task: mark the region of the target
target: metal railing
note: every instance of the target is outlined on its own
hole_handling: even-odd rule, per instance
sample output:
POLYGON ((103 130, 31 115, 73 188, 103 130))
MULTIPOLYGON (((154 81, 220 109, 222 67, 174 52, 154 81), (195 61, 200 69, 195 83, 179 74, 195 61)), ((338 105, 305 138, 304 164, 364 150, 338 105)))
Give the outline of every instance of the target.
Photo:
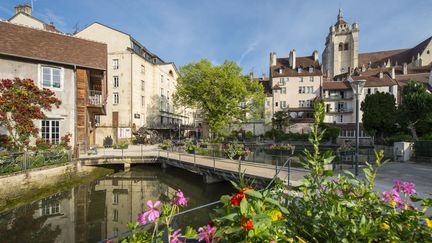
POLYGON ((102 105, 102 91, 96 90, 89 90, 88 103, 91 105, 102 105))
POLYGON ((25 171, 30 169, 42 167, 56 164, 60 164, 67 163, 72 161, 72 151, 40 151, 36 152, 32 152, 10 153, 6 153, 0 154, 0 175, 5 175, 16 172, 25 171))

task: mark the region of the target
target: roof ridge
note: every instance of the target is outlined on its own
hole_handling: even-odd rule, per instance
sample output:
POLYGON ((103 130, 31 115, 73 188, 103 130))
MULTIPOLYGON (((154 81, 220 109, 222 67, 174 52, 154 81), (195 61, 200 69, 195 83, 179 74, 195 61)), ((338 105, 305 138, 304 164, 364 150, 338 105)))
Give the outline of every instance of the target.
POLYGON ((409 50, 414 48, 401 48, 401 49, 385 50, 381 51, 377 51, 365 52, 359 53, 359 55, 365 54, 378 53, 393 51, 404 51, 409 50))
POLYGON ((30 26, 22 24, 14 23, 12 23, 6 20, 1 20, 0 18, 0 23, 4 23, 13 25, 23 27, 32 29, 37 31, 41 31, 55 34, 68 37, 79 39, 83 40, 88 41, 94 42, 102 44, 106 44, 107 43, 92 40, 85 38, 79 37, 66 33, 58 31, 54 31, 43 29, 37 28, 30 26))

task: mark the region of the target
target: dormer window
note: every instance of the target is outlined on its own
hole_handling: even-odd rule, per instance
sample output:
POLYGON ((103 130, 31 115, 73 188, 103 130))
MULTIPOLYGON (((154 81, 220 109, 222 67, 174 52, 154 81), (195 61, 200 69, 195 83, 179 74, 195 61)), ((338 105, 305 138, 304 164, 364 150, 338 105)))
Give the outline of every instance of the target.
POLYGON ((283 69, 281 68, 280 67, 278 71, 280 75, 281 74, 283 73, 283 69))
POLYGON ((298 69, 298 73, 302 73, 303 70, 300 66, 298 69))
POLYGON ((309 73, 313 73, 314 70, 313 67, 309 67, 309 73))

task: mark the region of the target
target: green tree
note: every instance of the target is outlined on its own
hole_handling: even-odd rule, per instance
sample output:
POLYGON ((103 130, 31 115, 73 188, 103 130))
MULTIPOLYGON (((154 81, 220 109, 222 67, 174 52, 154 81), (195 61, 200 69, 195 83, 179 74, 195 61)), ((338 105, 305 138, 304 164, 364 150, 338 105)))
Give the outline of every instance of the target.
POLYGON ((375 134, 382 142, 384 139, 384 135, 387 135, 393 131, 393 127, 396 122, 396 101, 394 95, 388 93, 379 92, 367 95, 365 99, 361 104, 361 111, 363 111, 362 121, 365 129, 369 134, 375 134))
POLYGON ((53 106, 60 107, 61 101, 55 97, 55 93, 48 89, 38 87, 33 80, 27 79, 16 79, 12 80, 6 79, 0 80, 0 125, 6 128, 8 132, 9 142, 12 143, 12 147, 23 149, 29 144, 29 139, 31 136, 36 137, 40 131, 35 125, 34 120, 38 120, 46 118, 44 111, 50 111, 53 106))
POLYGON ((402 95, 402 103, 400 107, 400 114, 399 118, 401 123, 406 124, 411 133, 414 140, 418 140, 417 129, 418 124, 427 122, 431 121, 432 115, 432 94, 428 93, 424 85, 418 82, 411 81, 403 88, 402 95))
POLYGON ((274 113, 272 120, 273 126, 277 128, 276 129, 280 130, 284 130, 282 129, 289 124, 289 116, 287 112, 285 111, 278 111, 274 113))
POLYGON ((221 66, 213 65, 207 58, 196 62, 180 67, 180 76, 177 82, 177 90, 174 96, 174 101, 177 106, 183 105, 197 109, 208 124, 211 132, 217 136, 221 135, 224 128, 230 123, 244 122, 248 119, 260 117, 262 116, 265 98, 262 85, 257 81, 241 73, 242 68, 232 61, 225 61, 221 66))

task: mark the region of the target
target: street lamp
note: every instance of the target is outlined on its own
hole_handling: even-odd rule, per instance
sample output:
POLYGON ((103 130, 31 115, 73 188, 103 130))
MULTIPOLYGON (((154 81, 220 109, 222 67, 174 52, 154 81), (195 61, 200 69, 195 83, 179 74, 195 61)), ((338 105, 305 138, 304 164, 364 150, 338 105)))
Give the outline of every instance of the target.
POLYGON ((359 113, 360 109, 359 104, 359 98, 362 93, 363 93, 363 89, 366 82, 366 80, 354 80, 350 77, 348 80, 350 81, 350 85, 353 90, 354 94, 356 98, 356 142, 355 163, 355 175, 357 178, 359 171, 359 135, 360 131, 359 120, 359 113))

